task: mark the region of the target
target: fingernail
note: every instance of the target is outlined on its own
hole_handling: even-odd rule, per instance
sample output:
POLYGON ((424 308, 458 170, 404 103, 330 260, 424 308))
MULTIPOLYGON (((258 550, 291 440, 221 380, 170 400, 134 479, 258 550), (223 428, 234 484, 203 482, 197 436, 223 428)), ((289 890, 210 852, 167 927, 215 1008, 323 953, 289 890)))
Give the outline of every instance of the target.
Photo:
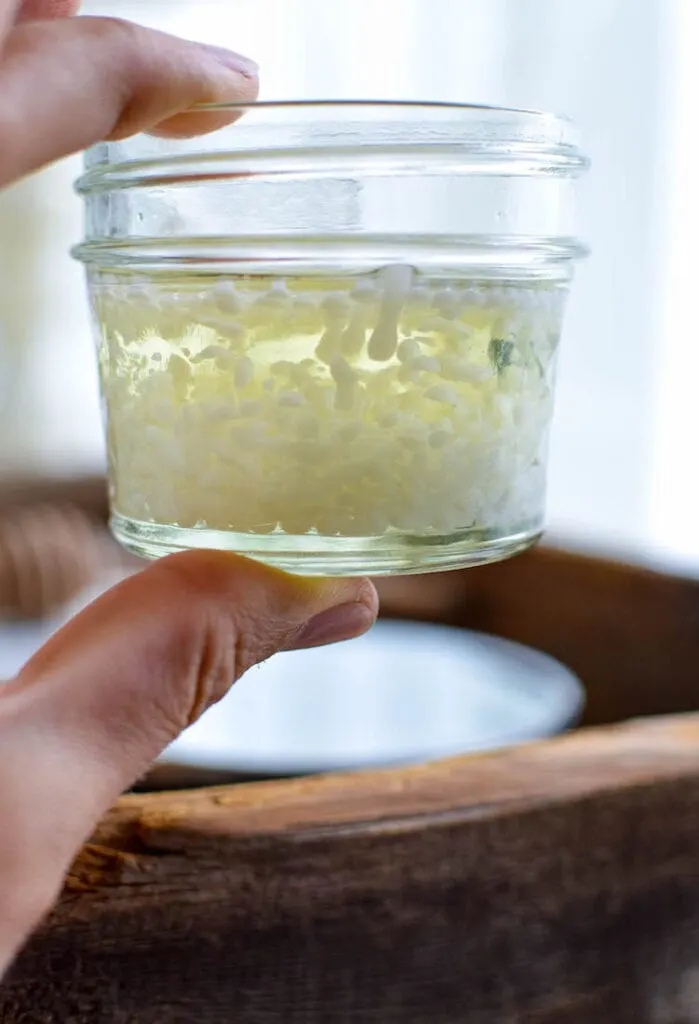
POLYGON ((259 65, 251 59, 245 56, 224 48, 207 44, 202 44, 202 48, 215 57, 217 61, 230 70, 234 71, 247 77, 256 77, 259 70, 259 65))
POLYGON ((311 619, 297 636, 289 649, 295 650, 335 643, 355 637, 367 631, 374 622, 374 614, 364 603, 352 602, 328 610, 311 619))

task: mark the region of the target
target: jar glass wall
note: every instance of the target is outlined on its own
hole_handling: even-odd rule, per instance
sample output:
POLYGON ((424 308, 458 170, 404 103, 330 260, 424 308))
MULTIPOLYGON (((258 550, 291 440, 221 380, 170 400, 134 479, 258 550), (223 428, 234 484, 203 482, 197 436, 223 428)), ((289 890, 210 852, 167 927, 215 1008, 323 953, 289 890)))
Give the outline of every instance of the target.
POLYGON ((202 111, 194 116, 223 126, 195 140, 138 139, 98 146, 90 152, 79 190, 86 197, 87 237, 77 254, 86 264, 93 307, 107 426, 114 533, 131 550, 150 557, 189 547, 229 548, 293 571, 330 574, 414 572, 476 564, 512 554, 533 543, 543 529, 547 444, 553 404, 555 361, 567 291, 575 259, 582 254, 573 219, 576 180, 586 166, 570 124, 552 115, 445 104, 297 103, 202 111))

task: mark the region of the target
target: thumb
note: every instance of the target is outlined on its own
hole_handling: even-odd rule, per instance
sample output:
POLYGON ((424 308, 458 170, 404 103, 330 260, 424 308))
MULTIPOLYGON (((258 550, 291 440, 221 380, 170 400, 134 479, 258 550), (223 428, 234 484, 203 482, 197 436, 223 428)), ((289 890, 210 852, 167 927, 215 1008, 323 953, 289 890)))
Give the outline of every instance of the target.
POLYGON ((134 782, 172 739, 228 690, 229 686, 252 665, 281 650, 347 639, 369 628, 378 612, 375 588, 366 580, 325 580, 294 577, 233 555, 213 552, 189 552, 164 559, 112 589, 57 633, 28 664, 18 678, 0 690, 0 951, 0 975, 4 965, 55 898, 71 860, 98 820, 122 791, 134 782))

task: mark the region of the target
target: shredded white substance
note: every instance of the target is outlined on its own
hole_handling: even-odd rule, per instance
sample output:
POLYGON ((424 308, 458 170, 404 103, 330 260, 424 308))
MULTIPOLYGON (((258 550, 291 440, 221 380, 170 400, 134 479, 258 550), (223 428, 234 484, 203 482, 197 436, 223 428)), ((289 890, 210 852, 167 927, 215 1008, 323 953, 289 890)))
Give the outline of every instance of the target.
POLYGON ((552 409, 552 373, 565 293, 560 285, 543 282, 521 284, 435 283, 405 266, 393 266, 362 281, 309 278, 220 280, 182 278, 143 283, 98 274, 93 281, 96 315, 102 329, 101 373, 109 427, 109 448, 116 509, 122 515, 139 521, 256 533, 279 531, 294 535, 379 536, 390 530, 437 536, 472 528, 509 533, 541 516, 545 485, 545 446, 552 409))

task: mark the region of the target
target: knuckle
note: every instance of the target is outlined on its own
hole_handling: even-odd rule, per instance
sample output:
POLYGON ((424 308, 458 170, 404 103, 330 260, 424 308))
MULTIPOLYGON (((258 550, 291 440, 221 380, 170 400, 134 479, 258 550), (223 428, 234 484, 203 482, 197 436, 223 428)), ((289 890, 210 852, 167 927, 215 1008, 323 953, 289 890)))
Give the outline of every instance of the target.
POLYGON ((142 35, 143 29, 134 23, 117 17, 111 16, 107 17, 93 17, 82 19, 82 24, 86 32, 90 34, 93 41, 98 43, 107 40, 112 45, 121 44, 126 47, 132 47, 138 42, 142 35))
POLYGON ((225 624, 215 619, 208 623, 192 640, 188 691, 188 704, 186 716, 187 725, 193 723, 210 707, 223 697, 237 677, 237 664, 239 640, 241 635, 237 630, 226 629, 225 624))
POLYGON ((284 647, 297 628, 294 624, 280 620, 256 619, 248 617, 241 622, 237 638, 235 654, 234 677, 237 680, 255 665, 265 661, 284 647))
POLYGON ((257 569, 246 566, 236 573, 214 553, 199 551, 176 555, 149 568, 154 586, 167 602, 167 613, 171 637, 168 661, 176 672, 179 685, 161 688, 159 713, 168 715, 180 729, 189 724, 226 693, 231 685, 255 664, 267 659, 283 646, 298 626, 290 609, 271 597, 276 591, 257 578, 257 569))

